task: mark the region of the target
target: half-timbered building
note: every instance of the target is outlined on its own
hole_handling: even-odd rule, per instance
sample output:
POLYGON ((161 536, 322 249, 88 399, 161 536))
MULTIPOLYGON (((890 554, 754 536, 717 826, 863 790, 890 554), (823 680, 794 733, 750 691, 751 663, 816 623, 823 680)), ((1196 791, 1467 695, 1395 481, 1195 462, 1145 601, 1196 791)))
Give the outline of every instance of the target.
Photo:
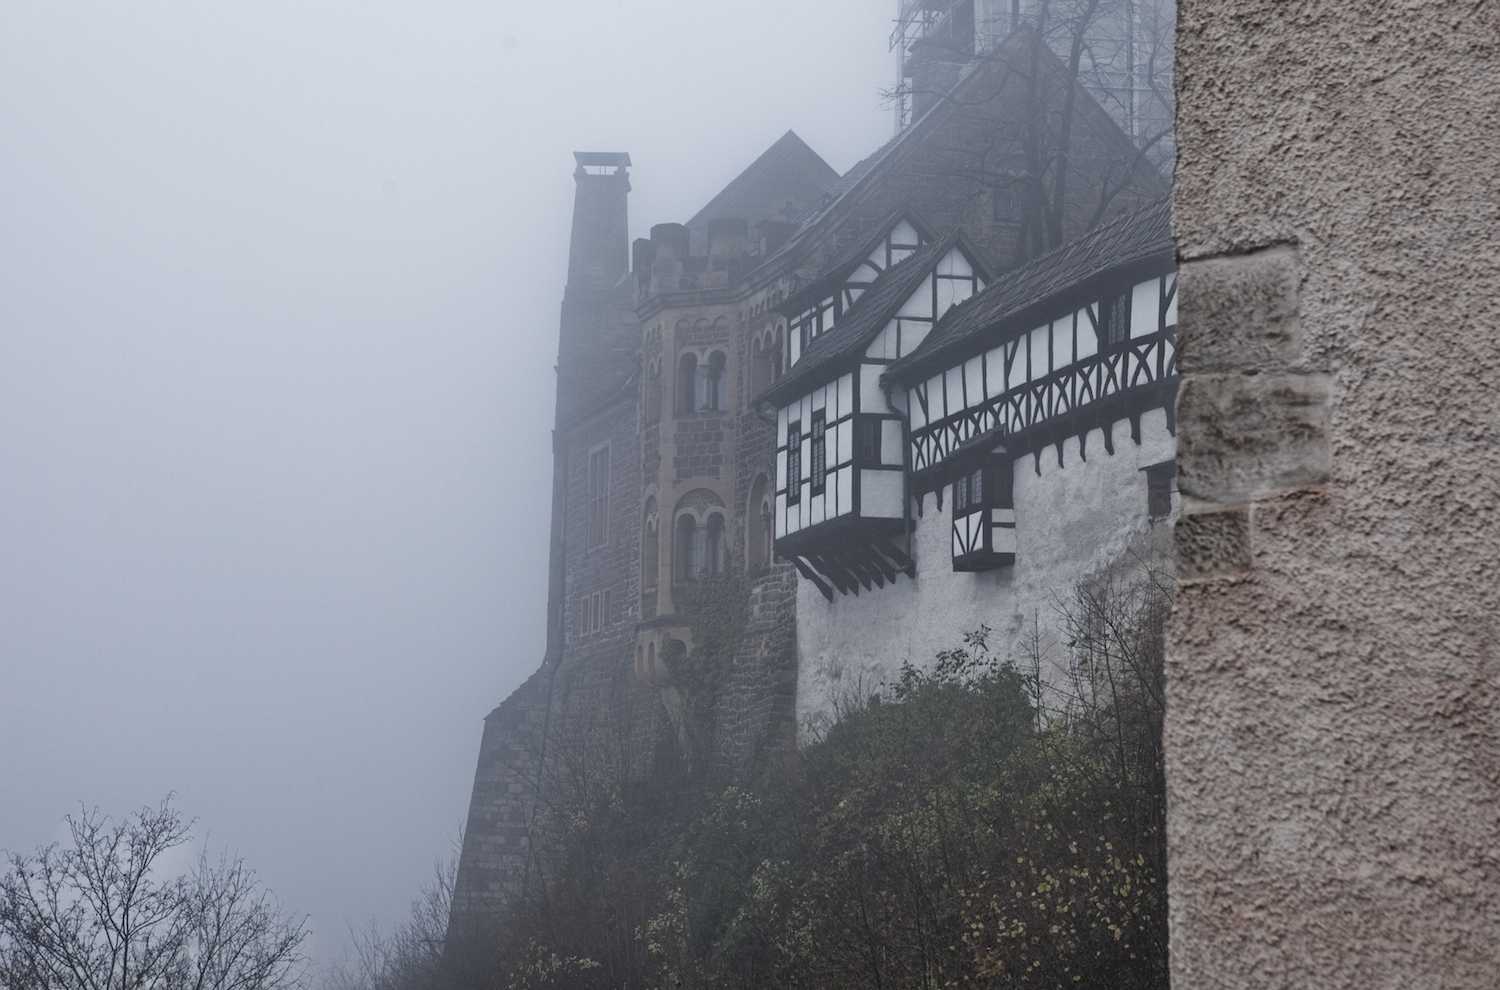
POLYGON ((968 260, 958 233, 926 245, 874 281, 849 316, 874 303, 869 319, 845 318, 759 399, 777 409, 776 551, 800 569, 798 713, 804 726, 815 726, 834 712, 842 694, 878 692, 907 662, 920 664, 954 642, 955 631, 990 627, 1013 647, 1045 652, 1057 642, 1056 596, 1120 556, 1129 542, 1173 512, 1175 274, 1168 201, 1164 199, 992 281, 968 260), (906 312, 928 320, 906 345, 884 343, 906 312), (958 287, 940 295, 931 288, 946 274, 958 287))

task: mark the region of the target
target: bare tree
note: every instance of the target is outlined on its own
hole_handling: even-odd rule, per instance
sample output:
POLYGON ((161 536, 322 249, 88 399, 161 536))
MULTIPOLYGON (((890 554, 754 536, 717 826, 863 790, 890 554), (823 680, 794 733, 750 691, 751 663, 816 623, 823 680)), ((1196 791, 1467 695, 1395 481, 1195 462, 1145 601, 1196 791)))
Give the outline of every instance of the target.
POLYGON ((1175 10, 1172 0, 1027 0, 1013 4, 1013 17, 974 23, 969 4, 924 0, 911 8, 947 7, 931 26, 909 29, 915 39, 901 42, 908 82, 886 95, 902 107, 909 99, 914 117, 939 104, 948 104, 954 130, 943 149, 927 165, 929 181, 993 217, 971 231, 1003 265, 1020 264, 1072 240, 1121 210, 1165 195, 1173 145, 1172 56, 1175 10))
POLYGON ((215 864, 204 850, 191 872, 172 878, 160 877, 164 854, 188 842, 191 825, 171 805, 170 795, 156 810, 148 807, 114 825, 96 809, 68 819, 71 847, 46 846, 29 856, 6 853, 8 871, 0 881, 0 984, 11 990, 293 990, 303 984, 304 966, 300 948, 308 933, 304 921, 288 918, 242 860, 221 856, 215 864))
POLYGON ((324 981, 329 990, 434 990, 471 985, 473 980, 464 981, 468 972, 454 953, 461 947, 445 944, 461 843, 461 837, 448 860, 435 862, 432 876, 412 903, 408 918, 387 935, 374 924, 353 934, 354 947, 353 958, 324 981))

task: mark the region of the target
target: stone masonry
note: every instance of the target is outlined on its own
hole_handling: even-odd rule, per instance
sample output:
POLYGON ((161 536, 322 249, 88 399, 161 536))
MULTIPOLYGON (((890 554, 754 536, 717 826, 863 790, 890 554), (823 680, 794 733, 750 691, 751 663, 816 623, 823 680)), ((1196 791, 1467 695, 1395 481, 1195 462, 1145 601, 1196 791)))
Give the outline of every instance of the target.
POLYGON ((1177 532, 1181 588, 1169 642, 1167 728, 1172 977, 1176 990, 1484 987, 1500 981, 1500 398, 1500 142, 1500 9, 1487 2, 1384 3, 1371 0, 1181 0, 1175 230, 1180 262, 1178 460, 1185 507, 1177 532))

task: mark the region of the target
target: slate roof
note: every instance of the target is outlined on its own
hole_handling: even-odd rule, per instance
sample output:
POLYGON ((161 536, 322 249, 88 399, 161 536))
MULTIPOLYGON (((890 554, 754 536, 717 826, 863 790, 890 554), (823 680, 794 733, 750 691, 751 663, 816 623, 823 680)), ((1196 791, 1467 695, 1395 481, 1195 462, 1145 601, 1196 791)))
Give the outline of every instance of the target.
POLYGON ((747 219, 752 226, 765 219, 794 219, 782 215, 780 211, 788 199, 798 204, 799 213, 805 212, 809 202, 817 202, 824 192, 841 180, 838 173, 790 129, 719 192, 684 225, 689 229, 692 253, 703 254, 707 252, 706 230, 709 219, 733 217, 747 219))
MULTIPOLYGON (((816 200, 792 218, 799 226, 788 241, 766 259, 767 263, 799 248, 804 239, 811 235, 840 202, 855 191, 871 173, 894 156, 894 152, 903 145, 922 141, 927 131, 936 128, 956 105, 954 100, 939 100, 922 115, 868 156, 853 166, 816 200)), ((1000 43, 989 58, 977 59, 963 69, 959 80, 952 89, 953 96, 959 99, 966 88, 980 84, 986 76, 1011 71, 1011 60, 1023 54, 1030 39, 1030 26, 1024 23, 1000 43)), ((1091 99, 1081 91, 1079 97, 1091 99)))
POLYGON ((985 274, 980 256, 961 231, 956 230, 921 249, 891 268, 864 291, 854 305, 841 316, 835 326, 811 341, 791 370, 757 398, 756 403, 767 402, 779 405, 840 374, 852 363, 857 363, 864 350, 886 325, 940 258, 956 245, 962 246, 981 274, 985 274))
POLYGON ((1170 262, 1175 253, 1171 233, 1171 199, 1166 197, 1135 212, 1126 214, 1051 252, 1003 276, 975 296, 945 313, 919 348, 894 362, 883 377, 910 383, 998 343, 997 332, 1005 338, 1030 331, 1040 319, 1048 318, 1038 311, 1058 297, 1086 288, 1088 282, 1107 279, 1110 274, 1135 264, 1154 261, 1170 262))
POLYGON ((846 279, 885 239, 889 231, 903 219, 907 220, 917 231, 924 241, 932 241, 935 235, 929 225, 908 205, 903 204, 876 226, 870 234, 851 245, 833 259, 814 280, 779 304, 775 309, 788 317, 794 317, 809 305, 830 293, 830 282, 842 288, 846 279))
POLYGON ((800 248, 804 240, 846 195, 859 185, 860 181, 899 143, 909 138, 916 127, 912 125, 852 167, 818 198, 791 219, 800 226, 783 245, 767 257, 766 264, 800 248))

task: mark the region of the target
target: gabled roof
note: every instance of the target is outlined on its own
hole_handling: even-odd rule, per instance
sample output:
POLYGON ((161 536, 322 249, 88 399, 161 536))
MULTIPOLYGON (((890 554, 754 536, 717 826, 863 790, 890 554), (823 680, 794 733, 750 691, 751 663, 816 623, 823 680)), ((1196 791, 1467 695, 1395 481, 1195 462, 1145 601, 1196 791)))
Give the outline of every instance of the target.
POLYGON ((757 398, 755 403, 768 402, 778 405, 834 377, 860 361, 864 351, 886 326, 940 259, 956 246, 963 250, 980 276, 987 279, 989 275, 980 255, 960 229, 929 244, 891 268, 870 286, 832 328, 811 341, 791 370, 757 398))
POLYGON ((848 196, 874 168, 898 143, 908 139, 915 129, 915 124, 889 141, 875 152, 854 165, 816 200, 791 219, 798 224, 797 230, 780 248, 769 256, 767 263, 801 248, 804 243, 818 227, 820 222, 832 212, 835 206, 848 196))
POLYGON ((1063 296, 1070 296, 1144 264, 1170 265, 1175 255, 1171 231, 1171 200, 1168 196, 1144 208, 1118 218, 1004 276, 973 297, 948 311, 916 350, 894 362, 884 376, 894 381, 911 382, 1011 337, 1031 331, 1038 321, 1054 315, 1045 311, 1063 296))
MULTIPOLYGON (((920 141, 927 130, 934 129, 955 104, 953 100, 940 100, 919 118, 911 123, 874 152, 854 165, 818 199, 793 218, 799 225, 797 230, 780 249, 771 255, 772 259, 798 248, 835 209, 841 201, 851 196, 878 167, 895 158, 894 152, 902 146, 920 141)), ((953 97, 960 98, 964 86, 982 77, 989 66, 999 64, 1004 59, 993 57, 978 61, 966 69, 964 77, 953 91, 953 97)), ((996 54, 1025 42, 1029 25, 1024 24, 997 48, 996 54)))
POLYGON ((707 251, 707 224, 709 220, 721 218, 745 218, 753 225, 766 219, 787 220, 793 219, 785 211, 788 200, 794 204, 794 213, 804 211, 808 204, 817 201, 827 189, 839 180, 839 174, 830 166, 793 131, 789 130, 716 195, 687 222, 692 252, 701 254, 707 251))
MULTIPOLYGON (((1033 51, 1034 30, 1024 22, 988 54, 964 68, 948 99, 942 99, 871 155, 858 163, 793 219, 799 227, 785 243, 762 262, 762 266, 788 261, 790 255, 804 253, 821 237, 853 215, 867 209, 866 201, 880 199, 879 191, 886 177, 900 174, 903 164, 959 113, 995 98, 997 94, 986 95, 992 87, 1008 85, 1003 80, 1022 78, 1031 71, 1030 60, 1039 50, 1044 73, 1065 73, 1065 67, 1048 45, 1033 51)), ((1123 162, 1135 161, 1135 146, 1087 91, 1079 87, 1075 94, 1078 127, 1090 126, 1099 131, 1100 139, 1117 144, 1123 162)), ((1144 158, 1137 166, 1157 177, 1164 192, 1167 185, 1144 158)), ((928 212, 928 216, 945 229, 951 220, 928 212)), ((999 258, 986 256, 986 261, 994 263, 999 258)))
POLYGON ((903 220, 911 224, 924 241, 931 242, 936 235, 926 222, 906 204, 902 204, 867 236, 852 244, 832 260, 813 281, 774 308, 787 317, 796 316, 812 302, 818 301, 837 289, 841 289, 848 276, 853 273, 903 220))

